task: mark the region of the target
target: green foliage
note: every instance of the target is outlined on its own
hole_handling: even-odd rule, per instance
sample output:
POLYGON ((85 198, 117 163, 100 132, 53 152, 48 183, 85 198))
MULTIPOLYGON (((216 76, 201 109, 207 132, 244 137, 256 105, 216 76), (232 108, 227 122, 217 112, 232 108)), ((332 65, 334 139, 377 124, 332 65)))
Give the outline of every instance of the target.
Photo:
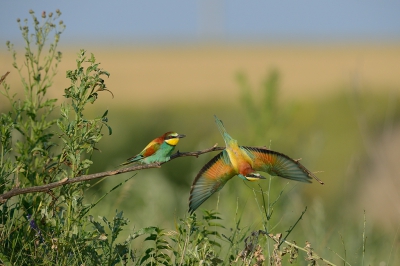
POLYGON ((110 265, 127 264, 129 260, 134 260, 133 251, 129 247, 130 242, 138 236, 129 235, 127 239, 121 243, 117 243, 117 237, 121 232, 123 226, 127 225, 129 221, 123 217, 123 211, 117 212, 112 221, 108 221, 106 217, 98 217, 103 223, 96 222, 92 216, 89 216, 88 219, 93 226, 94 230, 91 233, 91 238, 90 240, 92 245, 86 245, 90 248, 89 253, 88 262, 91 265, 110 265), (101 224, 105 224, 105 226, 101 224))
POLYGON ((48 119, 55 107, 56 99, 48 99, 45 97, 47 90, 52 84, 53 77, 56 75, 58 65, 61 60, 61 53, 56 51, 60 36, 65 27, 62 21, 60 21, 58 27, 54 24, 61 14, 57 9, 56 16, 51 13, 47 16, 43 15, 43 24, 39 23, 38 18, 31 11, 34 27, 34 32, 30 34, 30 30, 28 26, 28 19, 24 20, 24 26, 22 26, 19 19, 17 20, 25 43, 25 50, 24 63, 18 66, 17 59, 17 53, 10 42, 7 42, 8 49, 12 54, 14 61, 13 66, 19 73, 24 90, 24 99, 18 99, 16 94, 11 94, 10 87, 4 82, 4 89, 2 92, 9 101, 11 105, 11 110, 10 115, 13 121, 13 127, 19 134, 15 141, 16 167, 15 171, 25 174, 18 174, 21 178, 16 180, 16 186, 20 186, 19 181, 23 186, 28 185, 36 185, 40 184, 47 174, 44 173, 51 162, 52 156, 49 151, 55 144, 52 140, 54 134, 50 131, 52 127, 57 121, 48 119), (50 44, 46 55, 43 54, 46 48, 45 43, 51 33, 54 33, 54 41, 50 44), (24 71, 28 73, 24 77, 24 71))
POLYGON ((288 232, 283 239, 281 233, 273 234, 263 230, 250 231, 241 227, 239 218, 234 229, 227 230, 222 223, 222 219, 218 212, 205 210, 201 219, 197 219, 197 215, 195 214, 180 220, 176 227, 176 231, 171 231, 167 232, 157 227, 149 227, 139 230, 130 236, 134 239, 140 236, 147 236, 140 250, 136 252, 135 260, 137 265, 253 265, 263 265, 268 261, 273 265, 279 265, 286 260, 291 263, 295 263, 299 255, 299 250, 305 253, 304 260, 312 262, 319 260, 323 261, 329 265, 333 265, 328 261, 315 254, 311 247, 311 244, 307 242, 304 248, 297 245, 286 240, 286 238, 295 227, 305 212, 302 213, 297 221, 292 227, 288 228, 288 232), (275 244, 270 248, 269 240, 275 244), (225 249, 220 245, 228 243, 225 249))
POLYGON ((0 193, 3 193, 9 189, 10 187, 11 180, 6 177, 10 176, 14 171, 18 170, 14 166, 14 164, 11 159, 10 155, 12 151, 12 138, 11 138, 14 127, 13 121, 11 117, 11 113, 6 114, 2 113, 0 117, 0 138, 1 144, 0 142, 1 147, 0 162, 0 193))
POLYGON ((184 219, 180 219, 180 224, 177 225, 177 231, 172 236, 172 241, 175 242, 174 253, 176 259, 179 259, 179 265, 216 265, 222 262, 221 258, 218 255, 221 249, 221 245, 218 240, 221 240, 221 236, 218 230, 225 227, 220 223, 221 219, 216 211, 204 211, 201 221, 197 220, 196 213, 184 219))
MULTIPOLYGON (((56 14, 43 12, 41 21, 30 11, 33 21, 33 30, 28 27, 28 20, 24 20, 23 27, 18 20, 25 44, 24 64, 19 65, 17 61, 17 53, 12 44, 7 41, 7 46, 14 59, 13 67, 19 72, 25 96, 20 97, 16 94, 12 94, 10 86, 4 82, 2 93, 10 104, 10 111, 0 115, 1 130, 0 193, 13 189, 42 185, 87 173, 92 164, 91 157, 96 145, 101 139, 103 126, 107 127, 110 135, 112 130, 107 124, 107 110, 99 118, 89 118, 84 115, 84 110, 89 103, 94 103, 100 91, 107 91, 102 76, 110 75, 100 68, 93 55, 87 59, 83 50, 78 55, 76 70, 68 71, 67 76, 71 81, 71 85, 65 91, 65 97, 71 101, 61 104, 59 119, 55 113, 57 99, 47 99, 46 94, 49 89, 53 89, 52 81, 57 72, 57 67, 61 60, 61 52, 57 51, 58 42, 65 27, 62 21, 56 22, 62 13, 57 9, 56 14), (48 47, 45 43, 52 37, 53 41, 48 47)), ((116 214, 113 222, 108 222, 106 218, 101 219, 112 232, 112 237, 108 242, 101 225, 87 214, 93 205, 84 204, 83 199, 86 183, 74 183, 45 193, 27 194, 16 197, 3 203, 0 207, 0 263, 24 265, 51 264, 70 265, 86 263, 90 265, 114 265, 128 260, 129 251, 128 246, 130 240, 117 244, 116 239, 121 230, 127 223, 121 212, 116 214), (90 224, 94 226, 94 231, 86 230, 90 224)))
POLYGON ((65 89, 65 98, 71 98, 71 104, 62 104, 61 109, 61 119, 57 120, 57 124, 61 132, 60 137, 64 144, 64 148, 58 161, 58 165, 66 164, 71 171, 63 171, 63 175, 67 177, 71 177, 80 175, 86 172, 92 163, 91 159, 83 159, 83 153, 91 154, 96 145, 102 137, 101 132, 104 124, 109 130, 109 134, 113 133, 107 123, 107 110, 101 117, 94 119, 89 119, 85 118, 83 112, 85 106, 89 103, 94 103, 98 96, 98 91, 104 91, 106 87, 102 78, 103 75, 109 76, 109 73, 99 68, 93 55, 87 60, 85 55, 85 51, 81 49, 77 62, 77 69, 73 71, 67 71, 67 76, 71 81, 71 86, 65 89), (89 66, 85 69, 83 63, 89 63, 89 66), (74 113, 71 120, 71 112, 74 113))
POLYGON ((144 242, 153 242, 153 244, 144 251, 144 255, 139 259, 139 265, 170 265, 171 263, 171 258, 167 253, 171 248, 165 237, 166 233, 163 230, 156 227, 151 227, 149 228, 145 228, 144 231, 147 231, 149 235, 145 238, 144 242))

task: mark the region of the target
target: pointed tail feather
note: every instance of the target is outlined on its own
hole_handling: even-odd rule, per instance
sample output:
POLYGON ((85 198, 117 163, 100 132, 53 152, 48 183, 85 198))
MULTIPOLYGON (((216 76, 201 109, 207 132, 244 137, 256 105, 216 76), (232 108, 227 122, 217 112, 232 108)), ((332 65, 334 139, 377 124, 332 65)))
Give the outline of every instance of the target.
POLYGON ((216 115, 214 115, 215 121, 215 122, 217 125, 220 132, 224 139, 226 147, 227 146, 228 146, 230 141, 234 140, 233 139, 227 132, 223 125, 222 119, 221 121, 216 115))
POLYGON ((130 164, 134 162, 136 162, 143 158, 143 156, 142 155, 138 155, 127 159, 127 161, 124 161, 126 162, 120 164, 120 166, 122 166, 130 164))

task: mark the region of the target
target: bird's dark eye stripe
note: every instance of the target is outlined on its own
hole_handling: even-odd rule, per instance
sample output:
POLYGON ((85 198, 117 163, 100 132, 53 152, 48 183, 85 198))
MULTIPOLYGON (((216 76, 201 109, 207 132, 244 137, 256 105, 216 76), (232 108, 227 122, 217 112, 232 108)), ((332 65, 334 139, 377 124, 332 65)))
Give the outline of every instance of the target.
POLYGON ((177 138, 177 136, 171 135, 169 137, 168 135, 165 139, 167 140, 170 139, 177 138))

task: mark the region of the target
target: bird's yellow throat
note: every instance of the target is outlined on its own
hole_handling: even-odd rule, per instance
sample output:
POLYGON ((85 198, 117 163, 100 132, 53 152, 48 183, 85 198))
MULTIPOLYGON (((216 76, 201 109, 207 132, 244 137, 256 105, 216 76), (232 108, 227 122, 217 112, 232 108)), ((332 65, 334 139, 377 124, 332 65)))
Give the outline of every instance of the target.
POLYGON ((174 138, 166 140, 165 141, 166 143, 172 146, 176 146, 178 144, 179 140, 179 138, 174 138))

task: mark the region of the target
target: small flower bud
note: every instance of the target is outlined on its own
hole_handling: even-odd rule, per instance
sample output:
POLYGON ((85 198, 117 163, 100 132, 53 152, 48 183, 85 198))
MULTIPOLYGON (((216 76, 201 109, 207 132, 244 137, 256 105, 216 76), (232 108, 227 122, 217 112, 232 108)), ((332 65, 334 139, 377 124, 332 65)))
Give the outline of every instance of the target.
POLYGON ((31 8, 29 11, 30 14, 34 14, 34 12, 31 8))
POLYGON ((42 13, 42 18, 46 18, 46 12, 44 10, 42 13))
POLYGON ((20 18, 17 18, 17 22, 20 23, 20 18))
POLYGON ((51 11, 48 16, 51 18, 53 14, 51 11))

